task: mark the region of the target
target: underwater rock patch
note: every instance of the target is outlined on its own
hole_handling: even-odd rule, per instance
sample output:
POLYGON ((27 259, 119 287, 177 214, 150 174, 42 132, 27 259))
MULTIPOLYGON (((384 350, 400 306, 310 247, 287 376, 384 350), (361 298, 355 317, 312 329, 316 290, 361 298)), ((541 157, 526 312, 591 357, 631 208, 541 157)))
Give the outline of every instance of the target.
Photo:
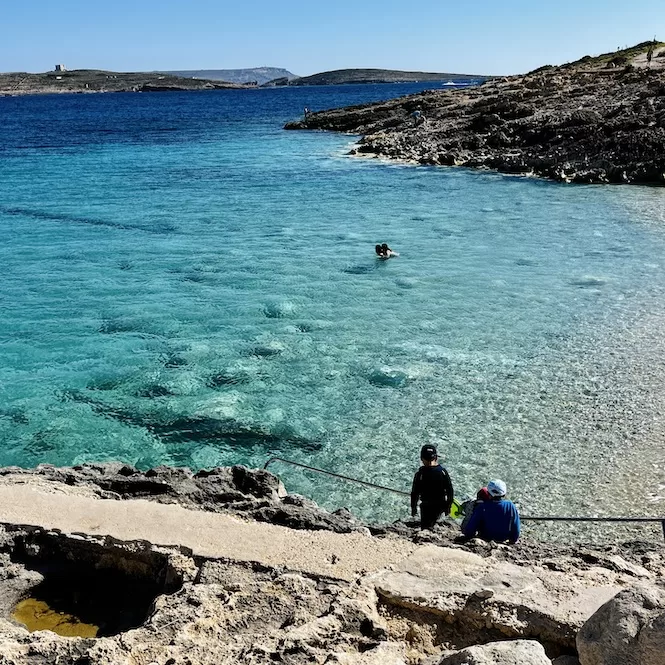
POLYGON ((136 397, 151 399, 163 397, 171 397, 175 395, 175 393, 165 386, 160 384, 154 384, 145 386, 134 393, 136 397))
POLYGON ((250 378, 245 375, 239 375, 221 372, 211 375, 206 381, 206 386, 213 389, 222 388, 226 386, 231 386, 248 383, 250 378))
POLYGON ((341 271, 348 274, 361 275, 370 273, 376 269, 376 265, 354 265, 352 266, 348 266, 341 271))
POLYGON ((369 382, 375 386, 397 388, 402 387, 408 383, 409 379, 408 374, 400 370, 396 370, 385 368, 374 370, 369 376, 369 382))
POLYGON ((168 355, 163 359, 163 363, 165 368, 177 368, 189 365, 188 360, 180 356, 174 355, 168 355))
POLYGON ((277 301, 275 302, 270 302, 264 305, 263 310, 263 314, 268 318, 284 318, 294 314, 296 309, 294 303, 287 301, 277 301))
POLYGON ((570 285, 577 286, 582 288, 589 287, 597 287, 604 286, 607 282, 607 280, 599 277, 589 276, 582 276, 582 277, 570 280, 570 285))
POLYGON ((254 345, 247 351, 247 355, 262 358, 271 358, 279 355, 284 352, 284 348, 280 343, 274 342, 276 343, 260 344, 254 345))
POLYGON ((63 391, 63 400, 69 400, 87 404, 99 415, 116 420, 127 425, 143 428, 166 443, 198 442, 223 444, 231 447, 246 446, 262 446, 269 450, 295 447, 307 450, 319 450, 321 446, 318 442, 286 432, 282 436, 260 426, 247 425, 230 418, 217 418, 202 416, 175 415, 161 420, 159 414, 139 413, 116 407, 92 398, 77 390, 63 391))
POLYGON ((129 318, 117 318, 104 320, 97 331, 103 334, 115 334, 129 332, 145 332, 143 322, 129 318))
POLYGON ((208 284, 213 285, 217 283, 215 276, 205 272, 199 272, 195 271, 186 273, 181 276, 181 281, 194 283, 201 284, 208 284))
POLYGON ((89 390, 93 390, 105 392, 108 391, 112 391, 123 385, 124 379, 117 377, 111 377, 107 378, 97 378, 89 381, 85 387, 89 390))
POLYGON ((395 284, 399 287, 403 289, 410 289, 414 288, 417 284, 417 280, 407 277, 402 277, 395 280, 395 284))
POLYGON ((13 408, 0 410, 0 417, 8 420, 15 424, 19 424, 23 425, 29 423, 29 419, 25 410, 18 407, 13 408))

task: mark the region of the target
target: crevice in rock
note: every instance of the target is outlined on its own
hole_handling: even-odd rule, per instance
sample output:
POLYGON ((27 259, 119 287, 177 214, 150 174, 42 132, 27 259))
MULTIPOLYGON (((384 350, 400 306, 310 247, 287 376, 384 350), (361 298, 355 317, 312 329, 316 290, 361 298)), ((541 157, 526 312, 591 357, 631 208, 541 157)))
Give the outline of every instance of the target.
POLYGON ((30 631, 48 629, 65 636, 101 637, 115 635, 142 625, 150 616, 155 599, 160 595, 173 593, 182 587, 183 575, 172 565, 168 551, 158 551, 148 543, 140 542, 125 543, 114 539, 64 535, 58 532, 26 527, 16 528, 6 527, 0 553, 18 566, 18 573, 11 579, 0 580, 0 594, 5 597, 0 613, 24 623, 30 631))
POLYGON ((574 646, 574 637, 571 643, 562 630, 561 640, 553 639, 554 634, 540 634, 535 630, 522 634, 509 632, 492 624, 491 612, 484 611, 480 604, 474 601, 460 612, 451 614, 443 611, 437 612, 433 608, 421 607, 379 593, 378 610, 388 627, 388 638, 393 641, 407 643, 410 649, 426 655, 436 653, 441 650, 459 650, 471 646, 516 639, 534 639, 542 644, 548 657, 553 659, 563 655, 577 655, 574 646))

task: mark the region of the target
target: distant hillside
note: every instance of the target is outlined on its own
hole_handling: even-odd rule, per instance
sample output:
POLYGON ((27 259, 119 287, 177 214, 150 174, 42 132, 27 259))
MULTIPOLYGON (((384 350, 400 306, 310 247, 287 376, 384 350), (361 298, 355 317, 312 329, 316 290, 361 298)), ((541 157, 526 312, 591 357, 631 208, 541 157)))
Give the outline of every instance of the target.
POLYGON ((208 90, 247 87, 242 84, 181 77, 158 73, 120 72, 81 69, 68 71, 39 73, 16 73, 0 74, 0 95, 10 95, 68 93, 123 92, 148 92, 208 90))
POLYGON ((483 82, 488 76, 448 73, 417 72, 409 71, 374 69, 343 69, 324 72, 305 77, 301 77, 288 81, 273 81, 272 85, 288 85, 293 86, 316 85, 329 85, 375 83, 388 83, 453 80, 462 82, 471 81, 483 82))
POLYGON ((283 68, 263 67, 259 68, 237 69, 203 70, 192 70, 170 71, 164 73, 187 78, 197 78, 211 80, 220 80, 235 83, 241 83, 243 84, 255 82, 260 86, 275 79, 282 78, 289 80, 296 78, 294 74, 283 68))

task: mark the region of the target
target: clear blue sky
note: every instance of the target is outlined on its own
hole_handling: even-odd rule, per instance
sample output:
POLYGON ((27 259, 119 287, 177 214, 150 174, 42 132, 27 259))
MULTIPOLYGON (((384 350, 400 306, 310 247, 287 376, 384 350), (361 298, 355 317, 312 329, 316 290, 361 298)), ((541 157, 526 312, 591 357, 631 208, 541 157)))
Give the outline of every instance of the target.
POLYGON ((0 71, 45 71, 62 62, 69 68, 98 68, 122 71, 141 71, 165 69, 234 68, 265 66, 283 67, 301 75, 346 67, 369 67, 463 73, 504 74, 524 72, 544 64, 559 64, 589 54, 596 54, 653 38, 665 39, 665 0, 557 0, 553 1, 523 0, 454 2, 450 0, 335 0, 331 2, 280 0, 122 0, 104 3, 93 0, 6 0, 1 13, 0 71))

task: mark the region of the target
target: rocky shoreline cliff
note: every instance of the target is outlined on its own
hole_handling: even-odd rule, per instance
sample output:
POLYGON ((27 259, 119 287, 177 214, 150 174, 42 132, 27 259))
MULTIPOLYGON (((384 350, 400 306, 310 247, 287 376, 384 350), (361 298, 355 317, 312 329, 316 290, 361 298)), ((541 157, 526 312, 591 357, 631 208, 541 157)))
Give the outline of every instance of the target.
POLYGON ((362 524, 344 509, 330 514, 301 496, 288 494, 278 478, 268 472, 237 467, 200 471, 161 467, 144 472, 122 464, 88 464, 65 469, 43 465, 34 470, 0 469, 0 660, 4 665, 74 663, 79 664, 200 665, 337 663, 347 665, 656 665, 665 664, 665 551, 660 543, 635 542, 609 547, 561 546, 524 540, 513 547, 457 539, 457 530, 445 524, 423 534, 412 524, 400 523, 379 527, 362 524), (61 628, 80 622, 89 633, 67 637, 61 628), (63 623, 58 633, 42 629, 44 619, 63 623), (21 622, 37 620, 29 633, 21 622))
POLYGON ((288 123, 286 129, 330 130, 363 135, 351 153, 410 161, 426 165, 459 166, 490 169, 505 173, 538 176, 566 182, 665 185, 665 44, 644 43, 629 49, 557 67, 546 66, 525 75, 490 80, 478 86, 454 90, 434 90, 385 102, 312 113, 304 120, 288 123))

